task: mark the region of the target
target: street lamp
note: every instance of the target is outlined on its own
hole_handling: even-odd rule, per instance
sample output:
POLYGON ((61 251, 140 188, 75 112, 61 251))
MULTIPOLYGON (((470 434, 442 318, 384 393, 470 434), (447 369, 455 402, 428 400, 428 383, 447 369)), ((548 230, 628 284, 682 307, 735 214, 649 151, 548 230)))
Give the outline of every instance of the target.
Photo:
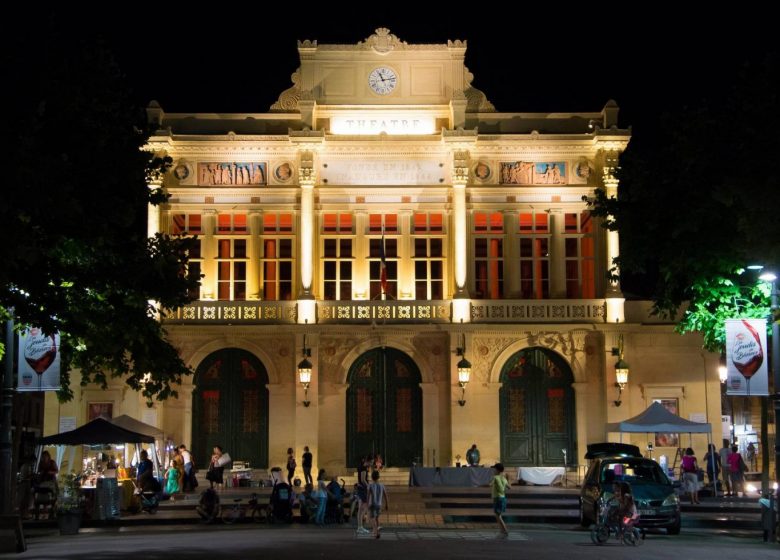
POLYGON ((780 320, 780 300, 776 281, 777 277, 775 273, 771 271, 766 271, 759 276, 759 279, 770 284, 770 306, 772 326, 772 334, 771 359, 774 387, 774 393, 773 398, 774 402, 775 422, 775 476, 776 482, 780 482, 780 438, 778 438, 778 421, 780 418, 780 325, 777 320, 780 320))
POLYGON ((306 334, 304 333, 302 354, 303 358, 297 367, 298 375, 300 383, 303 385, 305 392, 303 403, 304 407, 309 407, 311 403, 308 399, 308 390, 311 382, 312 372, 312 364, 308 359, 311 355, 311 349, 306 346, 306 334))
POLYGON ((462 357, 457 364, 458 380, 462 392, 461 399, 457 401, 460 406, 464 406, 466 404, 465 397, 465 387, 470 380, 471 368, 471 363, 466 359, 465 354, 466 349, 465 344, 465 334, 462 334, 462 346, 459 346, 456 350, 457 355, 462 357))
POLYGON ((615 385, 619 391, 617 400, 613 402, 616 407, 620 407, 622 403, 621 397, 623 391, 627 385, 629 374, 630 366, 623 358, 624 345, 623 340, 623 335, 621 334, 618 338, 618 347, 612 347, 612 356, 618 356, 618 360, 615 365, 616 382, 615 385))

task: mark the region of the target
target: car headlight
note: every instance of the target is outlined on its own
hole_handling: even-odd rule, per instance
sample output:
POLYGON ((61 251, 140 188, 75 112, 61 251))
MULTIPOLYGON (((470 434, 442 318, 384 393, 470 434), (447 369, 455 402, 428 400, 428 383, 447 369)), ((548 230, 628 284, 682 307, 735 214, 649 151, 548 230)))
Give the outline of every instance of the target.
POLYGON ((663 501, 662 506, 676 506, 680 504, 679 499, 677 495, 675 494, 671 494, 663 501))

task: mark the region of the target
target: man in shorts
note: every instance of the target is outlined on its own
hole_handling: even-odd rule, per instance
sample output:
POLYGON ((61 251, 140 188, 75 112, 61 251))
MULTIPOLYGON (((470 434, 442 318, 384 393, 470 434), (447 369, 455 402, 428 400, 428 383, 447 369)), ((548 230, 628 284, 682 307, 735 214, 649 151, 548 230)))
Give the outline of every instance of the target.
POLYGON ((493 500, 494 511, 502 538, 508 536, 508 530, 505 522, 501 516, 506 510, 506 490, 509 485, 508 480, 504 474, 504 466, 500 463, 496 463, 493 467, 497 474, 493 478, 491 485, 491 496, 493 500))
POLYGON ((386 490, 384 485, 379 483, 380 473, 376 470, 372 472, 372 482, 368 489, 368 500, 370 516, 373 529, 373 535, 375 539, 380 539, 379 526, 379 518, 383 502, 386 510, 388 509, 388 503, 386 490))

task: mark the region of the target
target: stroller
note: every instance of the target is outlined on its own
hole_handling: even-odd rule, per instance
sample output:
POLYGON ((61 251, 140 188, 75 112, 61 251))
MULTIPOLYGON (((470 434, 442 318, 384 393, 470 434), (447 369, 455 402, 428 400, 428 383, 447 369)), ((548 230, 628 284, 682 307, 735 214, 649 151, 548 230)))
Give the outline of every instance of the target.
POLYGON ((150 514, 155 514, 159 506, 159 498, 162 488, 158 480, 152 476, 142 476, 141 484, 140 486, 134 483, 135 489, 134 493, 139 499, 141 511, 145 511, 150 514))
POLYGON ((293 494, 289 484, 285 482, 279 482, 274 485, 271 495, 270 502, 268 508, 267 518, 270 523, 281 521, 291 523, 293 515, 292 508, 292 499, 293 494))

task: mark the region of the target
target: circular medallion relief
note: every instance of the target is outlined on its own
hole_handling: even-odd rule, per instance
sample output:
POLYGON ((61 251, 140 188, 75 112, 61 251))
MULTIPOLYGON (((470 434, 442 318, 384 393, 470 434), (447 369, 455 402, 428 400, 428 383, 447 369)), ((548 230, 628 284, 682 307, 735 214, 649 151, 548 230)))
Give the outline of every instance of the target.
POLYGON ((487 162, 480 161, 475 165, 473 173, 475 178, 479 181, 487 181, 491 177, 492 171, 487 162))
POLYGON ((286 182, 291 180, 293 173, 292 167, 290 163, 286 162, 277 166, 274 171, 274 176, 277 181, 282 182, 286 182))
POLYGON ((174 176, 180 181, 186 180, 190 175, 190 171, 188 166, 184 163, 180 163, 174 168, 173 172, 174 176))

